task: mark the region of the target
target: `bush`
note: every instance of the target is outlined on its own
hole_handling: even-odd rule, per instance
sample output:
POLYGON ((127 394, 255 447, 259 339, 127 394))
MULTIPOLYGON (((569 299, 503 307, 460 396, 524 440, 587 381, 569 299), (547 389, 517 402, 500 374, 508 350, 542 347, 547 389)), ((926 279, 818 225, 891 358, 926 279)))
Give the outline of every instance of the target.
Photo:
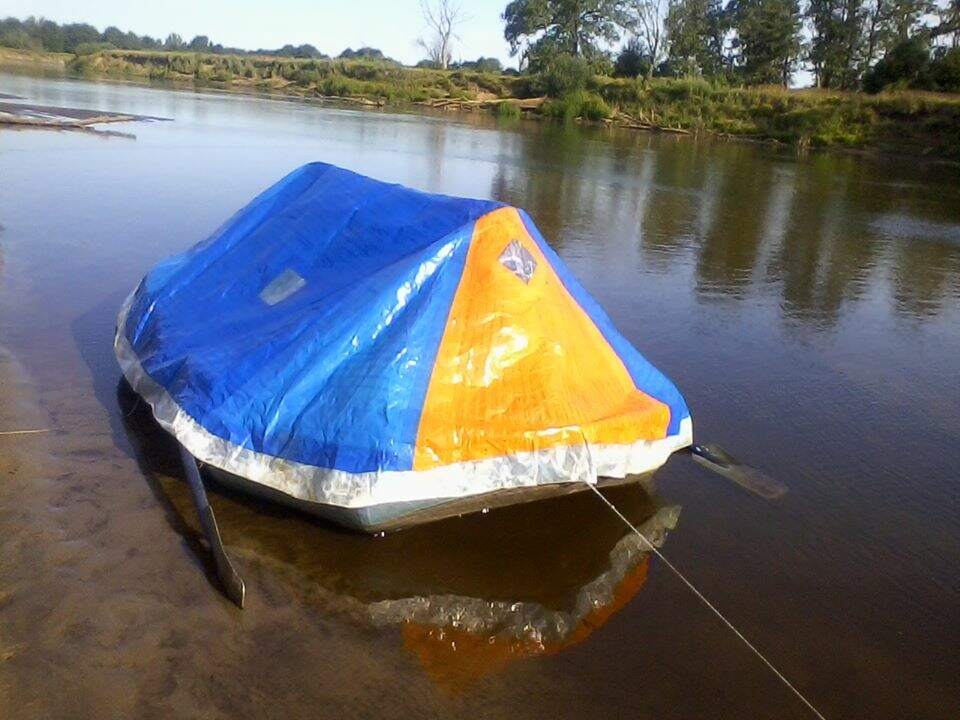
POLYGON ((593 73, 586 59, 566 54, 558 54, 539 60, 535 83, 541 93, 553 97, 561 97, 569 93, 584 89, 593 73))
POLYGON ((10 47, 15 49, 40 51, 43 49, 42 42, 37 38, 32 37, 23 29, 5 29, 0 35, 0 46, 10 47))
POLYGON ((112 50, 116 49, 113 44, 106 42, 97 42, 95 43, 82 43, 76 46, 74 53, 78 56, 91 55, 99 52, 112 50))
POLYGON ((893 48, 872 68, 863 77, 863 87, 868 92, 875 93, 890 85, 899 83, 906 86, 915 84, 929 64, 930 60, 930 53, 926 41, 918 36, 900 43, 893 48))
POLYGON ((635 78, 641 75, 646 75, 650 70, 652 64, 649 58, 642 53, 638 42, 631 40, 620 52, 615 61, 613 73, 615 77, 635 78))
POLYGON ((953 48, 940 54, 932 61, 929 71, 930 80, 935 89, 947 92, 960 92, 960 48, 953 48))
POLYGON ((545 104, 544 111, 548 116, 569 121, 579 118, 598 121, 607 118, 611 115, 611 110, 601 97, 593 93, 582 90, 578 90, 569 93, 559 100, 551 101, 545 104))

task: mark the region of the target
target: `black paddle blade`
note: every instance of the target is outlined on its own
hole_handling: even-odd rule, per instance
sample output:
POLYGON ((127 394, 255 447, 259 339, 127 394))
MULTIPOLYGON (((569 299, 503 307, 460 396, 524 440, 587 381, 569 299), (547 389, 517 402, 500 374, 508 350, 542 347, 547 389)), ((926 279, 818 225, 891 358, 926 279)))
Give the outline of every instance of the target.
POLYGON ((699 464, 715 473, 732 481, 749 492, 766 499, 776 499, 787 493, 787 487, 754 468, 741 463, 717 445, 709 444, 707 445, 694 445, 689 448, 694 460, 699 464))

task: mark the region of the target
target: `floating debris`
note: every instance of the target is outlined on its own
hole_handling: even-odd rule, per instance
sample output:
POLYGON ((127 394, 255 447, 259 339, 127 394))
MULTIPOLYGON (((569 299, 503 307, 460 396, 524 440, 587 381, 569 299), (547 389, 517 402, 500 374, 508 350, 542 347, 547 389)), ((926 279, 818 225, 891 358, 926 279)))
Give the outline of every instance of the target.
MULTIPOLYGON (((0 102, 0 125, 28 126, 65 129, 82 128, 97 124, 106 123, 138 121, 168 121, 172 118, 165 118, 107 111, 39 105, 16 102, 0 102)), ((9 99, 16 96, 2 96, 9 99)))

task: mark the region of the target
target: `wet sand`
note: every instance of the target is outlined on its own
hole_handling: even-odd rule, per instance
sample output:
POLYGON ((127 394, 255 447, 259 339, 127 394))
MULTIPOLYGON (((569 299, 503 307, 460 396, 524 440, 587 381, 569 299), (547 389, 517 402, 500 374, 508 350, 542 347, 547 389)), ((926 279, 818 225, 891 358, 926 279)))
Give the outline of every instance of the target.
MULTIPOLYGON (((3 440, 0 510, 0 606, 4 617, 0 639, 0 701, 5 718, 168 717, 238 717, 254 710, 261 717, 361 716, 387 704, 382 696, 394 686, 400 650, 394 642, 371 654, 363 648, 368 629, 330 622, 329 616, 265 566, 245 562, 245 552, 232 548, 251 588, 247 613, 234 610, 212 586, 193 515, 179 512, 189 505, 181 481, 160 475, 152 484, 141 481, 136 461, 105 448, 103 434, 76 431, 78 421, 90 432, 97 419, 61 408, 60 418, 73 426, 73 432, 58 426, 52 434, 3 440), (317 676, 336 687, 349 687, 351 692, 325 698, 322 708, 312 702, 288 702, 315 687, 317 676), (289 700, 278 704, 273 699, 278 693, 289 700), (280 655, 296 662, 278 662, 280 655)), ((38 398, 5 354, 1 368, 3 385, 2 427, 43 424, 50 420, 38 406, 38 398)), ((417 677, 409 676, 406 691, 416 693, 417 677)), ((222 512, 223 500, 214 494, 213 504, 222 512)))

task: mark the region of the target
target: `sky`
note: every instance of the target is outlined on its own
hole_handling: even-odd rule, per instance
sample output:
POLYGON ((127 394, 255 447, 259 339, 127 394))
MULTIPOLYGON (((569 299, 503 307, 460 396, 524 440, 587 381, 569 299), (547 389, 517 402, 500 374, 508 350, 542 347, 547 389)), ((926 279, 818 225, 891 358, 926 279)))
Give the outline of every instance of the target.
MULTIPOLYGON (((183 0, 96 0, 90 3, 71 0, 2 0, 0 15, 17 17, 40 16, 59 22, 87 22, 101 30, 110 25, 139 34, 162 38, 174 31, 187 41, 195 35, 207 35, 215 43, 247 49, 276 48, 288 43, 295 45, 310 43, 326 54, 337 55, 347 47, 373 46, 405 64, 413 64, 425 56, 415 41, 428 30, 422 18, 419 0, 183 0)), ((507 66, 516 66, 516 59, 510 57, 508 45, 503 39, 503 23, 500 16, 508 0, 461 0, 465 15, 454 50, 454 60, 472 60, 480 56, 497 57, 507 66)))

